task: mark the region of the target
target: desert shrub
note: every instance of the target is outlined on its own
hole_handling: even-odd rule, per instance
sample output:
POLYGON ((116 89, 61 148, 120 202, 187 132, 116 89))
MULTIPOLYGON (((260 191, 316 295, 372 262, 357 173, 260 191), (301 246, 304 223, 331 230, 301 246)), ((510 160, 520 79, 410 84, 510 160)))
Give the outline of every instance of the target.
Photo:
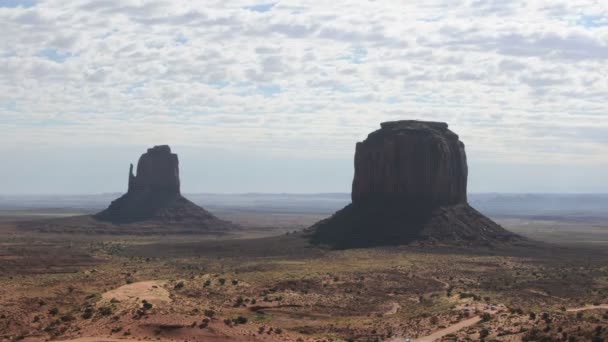
POLYGON ((206 317, 213 318, 214 314, 215 316, 215 312, 214 310, 206 309, 204 310, 204 314, 206 317))
POLYGON ((223 286, 225 284, 226 280, 227 279, 221 278, 218 279, 220 285, 223 286))
POLYGON ((210 280, 206 280, 203 285, 203 287, 209 287, 211 285, 211 281, 210 280))
POLYGON ((579 319, 583 318, 583 313, 582 311, 578 311, 576 314, 576 318, 579 319))
POLYGON ((472 298, 475 300, 479 300, 481 299, 480 296, 477 295, 472 293, 462 292, 459 295, 459 296, 461 299, 472 298))
POLYGON ((148 310, 152 309, 153 305, 145 300, 143 300, 142 303, 142 309, 147 310, 148 310))
POLYGON ((489 334, 489 333, 488 329, 484 328, 482 329, 481 329, 479 333, 480 335, 480 339, 482 339, 486 338, 489 334))
POLYGON ((179 281, 174 287, 175 290, 179 290, 183 288, 184 288, 185 285, 183 281, 179 281))
POLYGON ((492 317, 489 313, 483 313, 482 316, 482 320, 485 322, 489 321, 492 317))
POLYGON ((237 280, 232 280, 232 285, 237 285, 239 281, 237 280))
POLYGON ((535 320, 536 318, 536 314, 534 312, 530 312, 529 315, 529 319, 531 320, 535 320))
POLYGON ((235 307, 239 307, 243 305, 244 301, 243 297, 239 296, 236 300, 234 306, 235 307))
POLYGON ((596 326, 595 330, 595 334, 598 335, 600 335, 603 329, 602 326, 596 326))
POLYGON ((52 308, 47 312, 51 315, 54 316, 58 314, 59 312, 58 308, 54 307, 52 308))
POLYGON ((69 314, 65 314, 60 317, 61 321, 66 322, 67 322, 71 321, 75 319, 73 315, 69 314))
POLYGON ((92 318, 93 314, 93 309, 91 307, 87 307, 83 312, 82 316, 80 316, 84 319, 88 319, 92 318))
POLYGON ((274 330, 276 334, 281 334, 282 333, 282 329, 281 328, 277 328, 274 330))
POLYGON ((430 324, 434 325, 438 324, 438 320, 439 321, 437 316, 432 316, 430 319, 430 324))
POLYGON ((99 314, 103 316, 107 316, 111 315, 113 311, 111 306, 105 306, 98 309, 99 313, 99 314))
POLYGON ((224 319, 223 323, 224 321, 224 325, 225 324, 229 326, 233 325, 232 324, 232 320, 230 319, 224 319))
POLYGON ((248 320, 246 317, 242 316, 239 316, 233 321, 237 324, 246 324, 248 320))
POLYGON ((511 314, 516 314, 521 315, 523 314, 523 310, 520 308, 511 308, 510 311, 511 314))

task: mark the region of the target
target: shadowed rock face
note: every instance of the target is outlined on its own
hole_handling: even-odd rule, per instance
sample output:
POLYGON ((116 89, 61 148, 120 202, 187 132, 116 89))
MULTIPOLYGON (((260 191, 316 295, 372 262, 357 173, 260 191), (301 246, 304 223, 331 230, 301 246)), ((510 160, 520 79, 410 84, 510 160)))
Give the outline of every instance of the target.
POLYGON ((352 203, 373 200, 401 200, 405 203, 413 201, 430 206, 448 205, 466 202, 467 176, 468 172, 464 145, 454 133, 450 131, 445 123, 413 121, 396 121, 381 124, 381 129, 371 133, 365 141, 357 143, 355 157, 355 173, 352 189, 352 203))
POLYGON ((178 195, 180 194, 179 164, 177 154, 172 154, 169 146, 165 145, 161 145, 148 149, 147 152, 140 157, 137 167, 137 176, 133 176, 133 165, 130 166, 128 192, 154 192, 178 195))
POLYGON ((445 122, 407 121, 382 122, 380 129, 368 135, 365 141, 357 143, 355 157, 355 172, 352 188, 352 203, 329 218, 319 222, 309 229, 312 242, 343 248, 401 244, 416 241, 448 242, 462 244, 489 244, 520 241, 520 237, 507 231, 468 205, 467 200, 467 182, 468 170, 464 145, 456 134, 449 130, 445 122))
POLYGON ((137 174, 133 175, 133 165, 130 166, 128 182, 128 192, 111 203, 107 209, 95 215, 95 219, 117 223, 131 223, 143 221, 161 223, 168 226, 177 225, 184 227, 196 227, 206 230, 223 230, 236 227, 232 224, 219 219, 204 209, 196 205, 181 195, 180 186, 178 155, 172 153, 170 147, 166 145, 149 148, 140 158, 137 165, 137 174))

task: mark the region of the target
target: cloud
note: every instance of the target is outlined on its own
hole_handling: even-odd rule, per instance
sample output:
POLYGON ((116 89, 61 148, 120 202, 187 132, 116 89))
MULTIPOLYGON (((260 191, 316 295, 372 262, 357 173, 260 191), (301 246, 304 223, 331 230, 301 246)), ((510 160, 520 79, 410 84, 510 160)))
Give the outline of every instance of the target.
POLYGON ((499 1, 495 0, 429 1, 330 1, 259 2, 250 0, 192 2, 117 0, 74 2, 50 0, 17 5, 14 1, 0 2, 0 122, 7 127, 0 136, 2 146, 65 146, 77 141, 83 145, 150 145, 160 140, 175 144, 279 155, 336 158, 352 155, 353 145, 384 120, 412 118, 447 121, 464 139, 472 159, 550 163, 561 158, 591 163, 603 159, 608 151, 602 135, 608 128, 608 80, 602 72, 608 69, 608 7, 600 2, 580 0, 499 1))

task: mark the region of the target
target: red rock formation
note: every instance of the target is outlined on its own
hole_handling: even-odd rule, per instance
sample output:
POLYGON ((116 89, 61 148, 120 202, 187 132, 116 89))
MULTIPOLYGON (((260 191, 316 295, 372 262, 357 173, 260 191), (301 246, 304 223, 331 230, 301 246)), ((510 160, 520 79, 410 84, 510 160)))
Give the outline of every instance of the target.
POLYGON ((130 223, 144 221, 161 223, 168 226, 177 225, 190 228, 197 227, 206 230, 222 230, 234 228, 233 224, 219 219, 204 209, 196 205, 181 195, 180 186, 178 155, 172 153, 169 146, 163 145, 151 148, 139 158, 137 169, 137 174, 133 176, 133 165, 130 166, 128 184, 128 192, 111 203, 107 209, 95 215, 95 219, 117 223, 130 223))
POLYGON ((469 244, 488 244, 521 241, 520 237, 507 231, 468 205, 467 200, 467 178, 468 172, 464 145, 455 133, 449 130, 447 123, 416 121, 396 121, 381 123, 381 129, 371 133, 365 141, 357 143, 355 157, 355 172, 352 189, 352 203, 329 218, 319 222, 309 229, 313 242, 343 248, 406 243, 420 240, 450 242, 469 244))
POLYGON ((467 166, 464 144, 460 142, 458 136, 448 129, 447 124, 438 122, 402 121, 381 123, 381 129, 371 133, 365 141, 357 143, 355 157, 355 173, 352 189, 352 202, 379 199, 401 199, 405 202, 412 201, 424 202, 431 206, 446 205, 466 202, 467 166))

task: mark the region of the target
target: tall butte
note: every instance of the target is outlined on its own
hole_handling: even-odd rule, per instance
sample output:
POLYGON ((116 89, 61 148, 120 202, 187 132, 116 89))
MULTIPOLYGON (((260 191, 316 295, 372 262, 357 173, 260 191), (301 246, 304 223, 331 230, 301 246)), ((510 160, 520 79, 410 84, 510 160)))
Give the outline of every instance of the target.
POLYGON ((196 205, 181 195, 179 172, 179 163, 177 154, 172 153, 170 147, 165 144, 148 149, 140 158, 137 165, 137 174, 133 175, 133 165, 130 166, 127 193, 112 202, 107 209, 95 215, 95 219, 117 223, 156 222, 169 226, 178 225, 183 227, 196 228, 207 231, 218 231, 233 228, 233 224, 219 219, 204 209, 196 205))
POLYGON ((489 245, 522 241, 521 237, 506 230, 471 207, 467 202, 467 184, 468 170, 464 145, 446 123, 405 120, 381 123, 381 129, 370 133, 365 141, 356 144, 354 180, 352 186, 352 202, 329 218, 319 222, 309 229, 312 243, 329 245, 336 248, 346 248, 403 244, 415 241, 424 241, 436 243, 453 243, 467 245, 489 245))

